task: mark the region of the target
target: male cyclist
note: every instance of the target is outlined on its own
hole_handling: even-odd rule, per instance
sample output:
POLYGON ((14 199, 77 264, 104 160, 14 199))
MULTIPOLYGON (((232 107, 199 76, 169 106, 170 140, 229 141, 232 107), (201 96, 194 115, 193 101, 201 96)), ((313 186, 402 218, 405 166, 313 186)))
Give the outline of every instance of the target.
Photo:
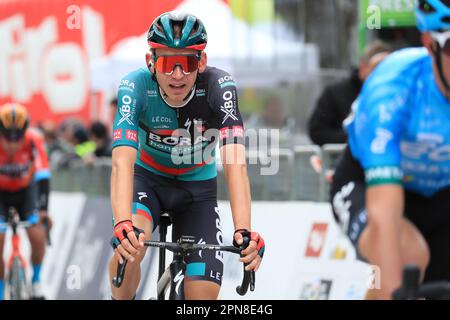
MULTIPOLYGON (((48 160, 43 139, 38 132, 28 129, 29 121, 28 112, 24 106, 14 103, 8 103, 0 108, 0 223, 5 222, 8 216, 8 209, 13 206, 18 213, 21 220, 30 222, 32 226, 26 229, 31 245, 32 254, 31 258, 33 270, 32 281, 32 294, 33 298, 39 299, 44 297, 40 286, 40 276, 41 266, 45 253, 45 246, 46 236, 45 231, 41 223, 46 219, 50 222, 47 211, 48 206, 49 184, 50 173, 48 165, 48 160)), ((0 299, 4 299, 4 260, 0 258, 0 299)), ((3 252, 6 228, 0 228, 0 257, 4 257, 3 252)))
POLYGON ((347 121, 346 126, 349 136, 349 146, 336 171, 331 193, 333 209, 336 218, 347 233, 361 258, 380 268, 381 288, 369 291, 367 298, 389 299, 393 291, 401 285, 401 276, 404 265, 412 262, 420 267, 424 281, 450 280, 450 85, 450 0, 420 0, 417 5, 416 14, 424 48, 404 49, 392 54, 383 61, 366 82, 360 95, 353 105, 354 113, 347 121))
MULTIPOLYGON (((234 237, 235 244, 242 244, 243 235, 250 236, 252 240, 241 261, 249 263, 247 269, 256 271, 260 264, 265 248, 263 239, 251 229, 250 212, 251 198, 245 162, 243 124, 238 108, 236 85, 230 75, 219 69, 207 66, 207 57, 204 51, 207 43, 207 33, 201 21, 191 14, 169 12, 161 15, 154 20, 148 31, 148 42, 151 52, 146 54, 147 68, 137 70, 127 75, 121 82, 118 94, 118 109, 114 125, 111 188, 111 198, 114 217, 115 254, 110 264, 110 276, 114 278, 118 261, 129 260, 122 288, 112 288, 112 299, 132 299, 135 295, 140 279, 140 264, 145 253, 142 241, 150 238, 159 221, 160 209, 170 209, 174 210, 172 239, 176 240, 182 235, 195 236, 198 242, 221 244, 223 239, 217 205, 217 187, 214 149, 216 144, 220 142, 220 150, 231 201, 231 206, 235 230, 234 237), (143 230, 137 239, 134 232, 135 228, 143 230)), ((223 255, 205 251, 188 257, 185 284, 185 299, 216 299, 219 293, 223 272, 223 255)))

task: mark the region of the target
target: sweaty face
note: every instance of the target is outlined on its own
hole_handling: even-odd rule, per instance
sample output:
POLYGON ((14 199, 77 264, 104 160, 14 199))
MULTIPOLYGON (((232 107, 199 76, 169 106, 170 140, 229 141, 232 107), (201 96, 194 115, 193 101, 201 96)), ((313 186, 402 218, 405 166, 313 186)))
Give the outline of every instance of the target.
MULTIPOLYGON (((156 70, 153 66, 153 72, 156 72, 156 77, 159 85, 167 96, 165 99, 170 104, 176 106, 184 104, 184 99, 190 92, 195 83, 199 69, 186 74, 184 73, 190 70, 185 70, 180 66, 184 63, 180 63, 180 65, 176 65, 172 70, 172 74, 169 75, 163 72, 156 70)), ((156 49, 156 56, 196 55, 198 51, 187 49, 178 49, 164 48, 162 49, 156 49)))

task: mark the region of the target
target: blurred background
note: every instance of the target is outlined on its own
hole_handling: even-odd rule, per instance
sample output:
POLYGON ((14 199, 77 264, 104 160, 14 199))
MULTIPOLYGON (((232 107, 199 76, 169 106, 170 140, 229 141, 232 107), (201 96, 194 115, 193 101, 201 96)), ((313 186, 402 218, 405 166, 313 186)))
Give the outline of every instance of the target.
MULTIPOLYGON (((274 256, 265 258, 266 270, 261 271, 260 291, 249 298, 307 299, 362 298, 366 267, 355 262, 354 254, 334 223, 328 203, 328 187, 334 165, 345 145, 345 135, 341 125, 369 72, 391 51, 410 46, 420 46, 420 37, 415 28, 414 0, 128 0, 0 0, 0 104, 11 101, 21 102, 30 110, 33 126, 40 128, 45 137, 52 167, 51 214, 55 216, 54 233, 60 244, 49 250, 45 272, 51 298, 95 299, 107 297, 106 262, 111 253, 107 241, 111 231, 109 198, 110 182, 111 128, 117 102, 115 98, 120 79, 130 71, 145 66, 146 32, 155 17, 166 11, 175 10, 187 11, 202 19, 207 29, 209 41, 206 50, 210 64, 228 71, 236 81, 239 91, 239 106, 247 129, 277 129, 279 141, 269 141, 269 150, 263 155, 251 145, 248 150, 249 172, 252 189, 254 222, 274 246, 278 238, 285 238, 288 221, 293 234, 302 234, 296 240, 300 249, 280 268, 274 256), (86 284, 79 289, 68 286, 68 277, 78 274, 71 266, 83 266, 87 260, 90 266, 79 269, 86 284), (263 282, 280 273, 284 270, 285 287, 263 282), (263 175, 261 169, 268 166, 266 156, 277 169, 275 175, 263 175), (91 235, 85 230, 96 230, 103 235, 86 242, 91 235), (296 275, 300 269, 302 277, 294 285, 288 275, 296 275), (275 211, 279 220, 280 228, 271 228, 275 211), (336 273, 341 267, 348 279, 336 273), (334 265, 335 260, 342 260, 340 265, 334 265), (321 260, 321 268, 313 263, 321 260)), ((219 164, 219 194, 224 222, 231 229, 227 191, 219 164)), ((154 279, 149 277, 149 285, 142 288, 140 293, 150 292, 154 279)), ((146 275, 150 276, 153 256, 149 255, 146 275)), ((267 132, 258 131, 259 142, 267 140, 267 132)), ((231 274, 229 278, 238 280, 239 274, 231 274)), ((225 298, 239 298, 223 293, 225 298)))

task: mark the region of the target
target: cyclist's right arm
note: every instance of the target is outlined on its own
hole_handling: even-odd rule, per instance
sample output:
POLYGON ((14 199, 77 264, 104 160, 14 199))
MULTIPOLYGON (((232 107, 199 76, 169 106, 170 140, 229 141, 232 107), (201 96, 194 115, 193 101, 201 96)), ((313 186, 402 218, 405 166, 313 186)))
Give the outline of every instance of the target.
POLYGON ((370 252, 370 257, 366 257, 373 263, 379 267, 381 272, 380 290, 377 296, 381 299, 387 300, 391 298, 393 290, 397 289, 401 284, 401 275, 403 264, 401 260, 400 233, 401 220, 403 215, 404 205, 404 194, 402 186, 397 184, 386 184, 370 187, 368 188, 366 194, 366 207, 368 216, 371 226, 370 243, 365 242, 371 248, 365 248, 364 252, 370 252))
MULTIPOLYGON (((132 221, 131 212, 133 184, 133 169, 137 151, 133 148, 124 146, 114 148, 112 155, 111 191, 111 203, 114 216, 115 228, 115 232, 123 232, 122 227, 132 221)), ((134 260, 133 256, 137 254, 139 248, 143 247, 144 235, 141 233, 139 241, 136 237, 133 230, 129 230, 126 238, 122 240, 115 253, 120 262, 123 263, 122 258, 134 260)))
POLYGON ((145 237, 141 234, 138 241, 133 230, 132 219, 132 203, 133 181, 134 165, 137 155, 137 151, 139 147, 138 140, 138 131, 139 115, 143 105, 144 98, 142 93, 146 92, 142 87, 141 75, 140 71, 135 71, 126 76, 121 82, 118 92, 118 99, 117 112, 114 123, 113 130, 113 143, 112 162, 111 185, 111 202, 114 218, 114 235, 120 240, 120 244, 115 252, 120 262, 122 262, 122 256, 127 259, 135 260, 131 257, 138 253, 138 249, 143 247, 143 241, 145 237))

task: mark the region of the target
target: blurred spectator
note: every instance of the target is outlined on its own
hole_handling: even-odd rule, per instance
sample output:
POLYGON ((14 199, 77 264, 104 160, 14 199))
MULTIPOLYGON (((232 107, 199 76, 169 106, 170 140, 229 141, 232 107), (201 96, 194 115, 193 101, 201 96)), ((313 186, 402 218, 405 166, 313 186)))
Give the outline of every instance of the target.
POLYGON ((59 128, 59 135, 62 142, 63 143, 67 145, 73 149, 72 136, 73 138, 75 128, 81 126, 83 126, 82 122, 76 119, 72 118, 69 118, 64 120, 61 124, 59 128))
POLYGON ((71 148, 66 144, 64 144, 58 136, 57 128, 54 122, 49 120, 42 123, 38 126, 42 133, 46 144, 47 152, 49 158, 50 168, 56 168, 60 167, 61 162, 67 155, 71 153, 71 148))
POLYGON ((75 154, 80 158, 84 160, 93 155, 96 149, 96 145, 94 141, 89 140, 89 135, 87 129, 82 125, 76 125, 73 130, 73 134, 71 138, 71 142, 74 147, 75 154))
POLYGON ((92 140, 96 146, 94 153, 96 157, 111 157, 112 153, 112 146, 109 132, 107 127, 103 123, 96 121, 98 122, 93 122, 90 128, 90 136, 92 140))
POLYGON ((93 158, 96 147, 94 142, 89 140, 89 135, 87 130, 81 122, 76 119, 69 118, 62 123, 59 129, 60 138, 62 143, 67 151, 61 159, 56 164, 58 168, 66 168, 78 163, 82 160, 86 163, 92 163, 92 156, 93 158))
POLYGON ((330 143, 345 143, 347 138, 346 134, 343 128, 342 122, 348 116, 352 104, 357 97, 364 81, 372 71, 391 51, 390 47, 380 41, 375 41, 366 48, 364 55, 360 58, 359 68, 352 70, 350 77, 338 83, 333 84, 325 88, 317 103, 315 108, 309 120, 309 134, 311 139, 315 144, 322 145, 330 143))
MULTIPOLYGON (((285 108, 283 104, 282 99, 278 96, 274 95, 269 97, 264 103, 262 111, 260 114, 253 114, 245 123, 245 128, 260 129, 279 129, 280 135, 280 143, 286 142, 290 141, 293 136, 295 132, 295 119, 288 116, 285 108)), ((262 132, 261 131, 257 133, 261 137, 262 132)))

